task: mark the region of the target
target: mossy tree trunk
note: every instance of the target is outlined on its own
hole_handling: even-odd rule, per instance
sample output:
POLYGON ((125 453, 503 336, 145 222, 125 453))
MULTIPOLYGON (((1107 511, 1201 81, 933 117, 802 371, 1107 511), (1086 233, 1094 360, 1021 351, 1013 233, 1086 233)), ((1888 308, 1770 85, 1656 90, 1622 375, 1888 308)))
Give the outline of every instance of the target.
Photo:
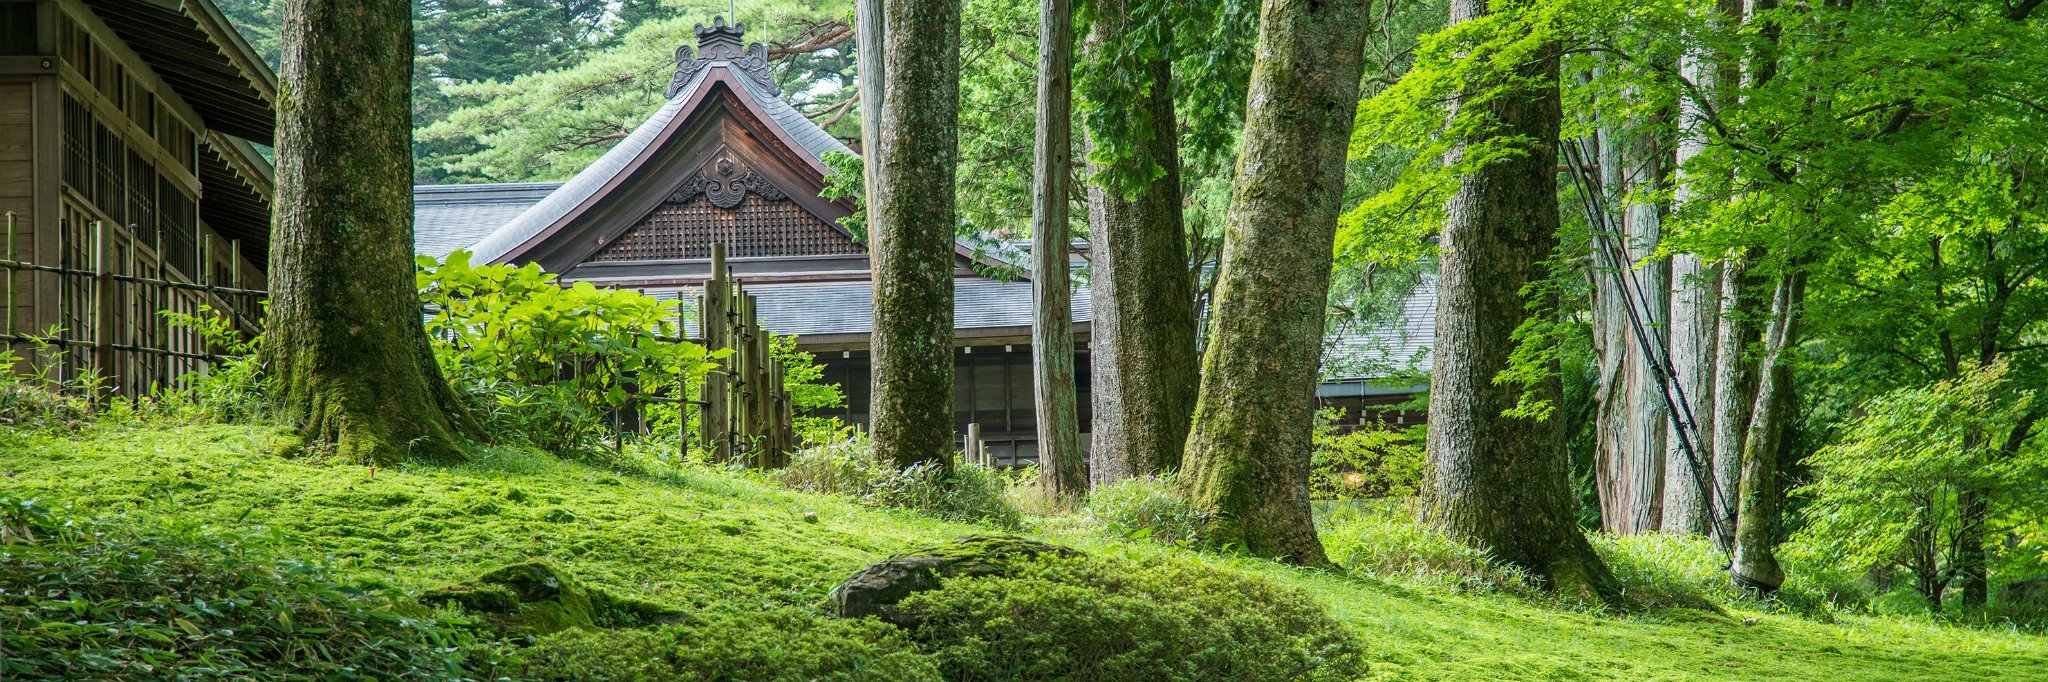
POLYGON ((309 439, 330 442, 345 459, 388 464, 411 457, 444 461, 461 459, 460 440, 476 431, 433 361, 416 292, 413 259, 410 77, 413 48, 410 6, 402 0, 289 0, 284 7, 282 78, 278 105, 277 190, 269 271, 272 290, 266 349, 282 407, 309 439))
POLYGON ((1042 0, 1040 7, 1039 71, 1037 85, 1036 144, 1034 165, 1033 260, 1034 325, 1032 349, 1040 482, 1043 491, 1055 501, 1068 502, 1086 493, 1089 478, 1079 438, 1069 268, 1069 179, 1071 171, 1072 15, 1068 0, 1042 0))
MULTIPOLYGON (((1501 124, 1492 134, 1520 136, 1527 140, 1526 154, 1491 163, 1464 176, 1449 203, 1440 241, 1438 299, 1427 447, 1426 519, 1458 540, 1489 551, 1500 560, 1524 568, 1550 589, 1590 601, 1611 602, 1620 600, 1615 578, 1576 525, 1568 462, 1558 419, 1535 421, 1506 414, 1527 389, 1552 402, 1562 398, 1556 375, 1534 387, 1497 383, 1517 342, 1510 336, 1530 314, 1521 292, 1527 283, 1547 276, 1542 262, 1558 246, 1556 147, 1561 117, 1556 56, 1526 63, 1519 75, 1528 84, 1486 100, 1487 113, 1501 124)), ((1487 12, 1484 0, 1452 0, 1451 22, 1474 20, 1487 12)))
POLYGON ((1716 545, 1724 551, 1733 552, 1739 502, 1741 459, 1757 386, 1755 363, 1751 353, 1757 338, 1754 320, 1762 306, 1757 294, 1763 288, 1751 273, 1750 255, 1734 255, 1723 262, 1717 329, 1712 411, 1713 473, 1715 486, 1711 530, 1716 545))
POLYGON ((1792 271, 1781 276, 1773 291, 1770 324, 1764 335, 1763 355, 1759 364, 1754 406, 1744 437, 1739 486, 1738 513, 1730 575, 1734 586, 1766 594, 1775 592, 1785 579, 1775 554, 1783 496, 1780 474, 1784 434, 1794 404, 1792 354, 1796 351, 1799 321, 1805 295, 1805 274, 1795 262, 1792 271))
POLYGON ((874 289, 872 432, 876 456, 902 467, 927 461, 950 467, 953 440, 953 285, 960 6, 956 0, 887 0, 883 1, 882 90, 878 135, 871 147, 873 174, 869 210, 874 289))
MULTIPOLYGON (((1134 476, 1158 474, 1179 468, 1194 408, 1198 366, 1195 301, 1184 231, 1171 67, 1168 61, 1119 62, 1120 67, 1145 70, 1152 86, 1146 91, 1124 93, 1131 115, 1151 121, 1152 136, 1137 143, 1129 163, 1155 168, 1159 175, 1140 188, 1090 186, 1092 341, 1092 398, 1094 402, 1090 474, 1097 485, 1134 476)), ((1130 18, 1122 0, 1103 0, 1087 41, 1092 56, 1124 43, 1130 18)), ((1116 81, 1131 85, 1143 79, 1131 77, 1116 81)))
POLYGON ((1314 403, 1335 231, 1344 181, 1345 155, 1359 93, 1368 0, 1268 0, 1263 4, 1248 95, 1245 131, 1226 228, 1213 327, 1206 353, 1181 479, 1190 503, 1215 515, 1209 529, 1210 540, 1299 564, 1328 563, 1311 518, 1308 483, 1314 403))

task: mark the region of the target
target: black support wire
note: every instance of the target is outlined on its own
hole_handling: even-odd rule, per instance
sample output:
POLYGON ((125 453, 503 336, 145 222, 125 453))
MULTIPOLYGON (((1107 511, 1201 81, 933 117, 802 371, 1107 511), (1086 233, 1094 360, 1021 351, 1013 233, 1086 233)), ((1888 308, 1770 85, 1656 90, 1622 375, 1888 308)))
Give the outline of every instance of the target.
MULTIPOLYGON (((1652 312, 1627 252, 1615 239, 1604 197, 1597 191, 1595 182, 1587 176, 1589 172, 1583 139, 1560 144, 1592 233, 1596 247, 1614 267, 1609 268, 1621 291, 1632 335, 1649 360, 1666 406, 1668 415, 1682 453, 1693 468, 1693 481, 1702 499, 1717 503, 1721 512, 1733 510, 1732 502, 1713 477, 1710 462, 1704 462, 1695 444, 1701 439, 1695 417, 1671 360, 1668 347, 1654 341, 1649 329, 1652 312)), ((1708 517, 1717 537, 1731 537, 1733 530, 1724 527, 1724 514, 1709 509, 1708 517)))

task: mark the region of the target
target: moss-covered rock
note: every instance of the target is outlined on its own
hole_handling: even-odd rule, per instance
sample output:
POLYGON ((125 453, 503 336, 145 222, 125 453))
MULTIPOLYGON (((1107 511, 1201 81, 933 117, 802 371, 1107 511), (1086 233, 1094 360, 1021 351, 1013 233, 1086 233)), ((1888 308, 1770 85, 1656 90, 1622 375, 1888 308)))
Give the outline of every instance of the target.
POLYGON ((969 535, 950 543, 926 547, 893 556, 863 569, 836 587, 829 596, 839 616, 850 618, 873 616, 900 626, 911 627, 915 622, 896 605, 914 593, 939 588, 946 578, 1003 575, 1023 560, 1043 555, 1078 557, 1081 553, 1073 549, 1009 535, 969 535))
POLYGON ((430 605, 453 604, 477 615, 499 630, 539 635, 575 628, 590 629, 624 627, 680 622, 684 612, 667 606, 616 595, 584 585, 543 562, 527 562, 501 567, 469 582, 435 588, 420 594, 419 602, 430 605))

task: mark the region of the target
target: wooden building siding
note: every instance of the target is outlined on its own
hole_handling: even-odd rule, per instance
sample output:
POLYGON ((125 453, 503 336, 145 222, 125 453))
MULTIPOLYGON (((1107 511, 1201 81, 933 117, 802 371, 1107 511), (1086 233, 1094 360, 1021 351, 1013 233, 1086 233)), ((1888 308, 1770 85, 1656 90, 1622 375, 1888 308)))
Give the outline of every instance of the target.
MULTIPOLYGON (((34 117, 36 98, 33 80, 10 81, 0 81, 0 220, 10 211, 16 215, 15 227, 8 243, 10 249, 2 256, 9 261, 36 255, 36 219, 35 132, 34 117)), ((0 322, 0 333, 33 328, 36 324, 35 288, 36 278, 32 272, 10 272, 0 284, 14 295, 4 302, 9 318, 0 322)))
MULTIPOLYGON (((166 44, 206 45, 206 19, 214 13, 204 0, 150 10, 163 15, 138 25, 117 0, 0 0, 12 20, 26 18, 32 41, 10 31, 0 49, 0 212, 15 211, 16 222, 6 259, 46 270, 12 267, 0 271, 7 347, 30 362, 49 362, 34 351, 33 336, 64 350, 57 377, 69 379, 97 372, 116 395, 138 395, 208 364, 209 349, 196 331, 172 327, 162 313, 198 314, 202 307, 235 311, 247 332, 257 332, 259 297, 193 287, 263 288, 263 243, 244 251, 234 235, 268 239, 269 168, 247 145, 210 131, 195 102, 220 110, 270 107, 266 99, 232 100, 240 94, 209 86, 189 93, 169 86, 166 76, 197 83, 185 56, 156 64, 123 37, 137 37, 161 60, 166 44), (222 226, 207 224, 214 212, 230 219, 222 226), (172 284, 116 281, 128 276, 172 284), (126 27, 116 32, 106 12, 126 27)), ((220 63, 231 63, 246 46, 214 42, 220 63)), ((249 78, 268 82, 268 71, 253 71, 249 78)))

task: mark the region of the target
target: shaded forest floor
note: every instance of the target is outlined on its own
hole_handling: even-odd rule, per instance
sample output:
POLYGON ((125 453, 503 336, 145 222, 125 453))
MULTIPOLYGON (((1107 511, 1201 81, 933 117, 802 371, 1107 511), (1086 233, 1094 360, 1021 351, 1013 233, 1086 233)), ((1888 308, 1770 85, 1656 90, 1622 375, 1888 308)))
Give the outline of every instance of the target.
MULTIPOLYGON (((990 529, 942 522, 907 512, 870 509, 846 499, 792 492, 745 475, 698 467, 592 466, 516 449, 493 449, 466 466, 384 469, 273 456, 281 431, 257 426, 154 427, 99 425, 69 436, 0 432, 0 490, 88 516, 124 515, 267 531, 288 554, 322 560, 414 590, 465 580, 511 562, 543 558, 608 591, 691 610, 746 611, 786 607, 819 608, 831 588, 854 571, 894 552, 990 529)), ((2048 636, 1896 617, 1803 615, 1752 610, 1665 608, 1624 616, 1593 613, 1506 594, 1469 591, 1426 576, 1361 577, 1343 572, 1294 569, 1257 560, 1113 540, 1083 523, 1039 520, 1025 533, 1099 554, 1177 555, 1308 589, 1366 643, 1373 679, 1825 679, 1829 680, 2048 679, 2048 636)))

